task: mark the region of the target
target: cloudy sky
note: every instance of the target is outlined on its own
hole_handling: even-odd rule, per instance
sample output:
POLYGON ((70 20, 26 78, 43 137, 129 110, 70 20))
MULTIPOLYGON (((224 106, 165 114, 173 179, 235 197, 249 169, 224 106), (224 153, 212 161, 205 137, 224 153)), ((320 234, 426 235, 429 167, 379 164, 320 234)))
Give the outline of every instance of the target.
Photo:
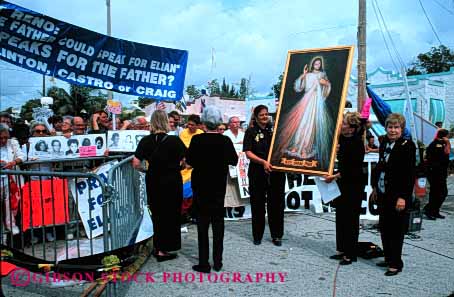
MULTIPOLYGON (((189 56, 185 85, 194 84, 199 87, 215 77, 221 81, 225 77, 227 82, 236 83, 243 77, 251 77, 251 86, 257 94, 267 94, 284 68, 288 50, 328 47, 339 45, 356 45, 358 2, 353 0, 326 0, 322 1, 304 0, 177 0, 170 1, 155 0, 111 0, 112 22, 112 36, 142 43, 188 50, 189 56), (214 65, 211 61, 214 54, 214 65)), ((405 63, 411 63, 418 54, 440 44, 424 14, 420 2, 425 9, 441 42, 454 49, 454 0, 378 0, 378 5, 397 50, 405 63)), ((9 0, 16 4, 78 26, 102 33, 106 33, 106 0, 57 1, 53 0, 9 0)), ((1 108, 19 105, 31 97, 39 97, 37 91, 41 89, 41 77, 4 62, 0 62, 0 83, 1 108)), ((386 49, 374 9, 374 0, 367 0, 367 70, 372 71, 379 66, 395 71, 391 58, 386 49)))

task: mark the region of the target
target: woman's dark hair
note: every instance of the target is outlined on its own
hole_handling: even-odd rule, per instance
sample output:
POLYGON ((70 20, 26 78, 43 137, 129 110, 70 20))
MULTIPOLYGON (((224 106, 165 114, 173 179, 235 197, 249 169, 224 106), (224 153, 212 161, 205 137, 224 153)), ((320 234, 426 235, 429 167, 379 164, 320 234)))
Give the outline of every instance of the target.
POLYGON ((257 118, 260 112, 264 109, 266 109, 268 112, 268 107, 264 105, 259 105, 255 107, 253 112, 254 116, 254 118, 257 118))
POLYGON ((437 138, 441 138, 446 137, 449 135, 449 131, 446 129, 439 129, 437 133, 437 138))
POLYGON ((38 141, 35 145, 35 150, 37 151, 46 151, 44 152, 48 151, 48 147, 47 143, 43 140, 38 141), (45 149, 43 150, 41 150, 40 146, 42 146, 40 145, 44 144, 45 149))
POLYGON ((99 140, 100 141, 102 145, 103 143, 103 138, 99 136, 95 138, 95 142, 96 144, 99 140))
POLYGON ((77 139, 70 139, 67 141, 67 145, 69 146, 74 143, 77 145, 79 145, 79 143, 77 139))
POLYGON ((89 138, 84 138, 82 142, 82 146, 90 146, 91 144, 91 142, 89 138))
POLYGON ((200 116, 194 114, 190 114, 192 115, 189 115, 188 120, 188 122, 191 121, 195 123, 197 125, 199 125, 201 123, 200 116))

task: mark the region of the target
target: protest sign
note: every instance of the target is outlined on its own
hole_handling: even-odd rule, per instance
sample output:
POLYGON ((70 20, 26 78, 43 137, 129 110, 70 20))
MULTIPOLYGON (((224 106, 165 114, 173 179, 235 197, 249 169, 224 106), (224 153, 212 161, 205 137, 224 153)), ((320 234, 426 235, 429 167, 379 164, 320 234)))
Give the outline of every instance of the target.
POLYGON ((106 138, 105 134, 89 134, 87 135, 74 135, 69 138, 63 136, 41 137, 31 137, 29 140, 30 145, 28 154, 28 158, 32 160, 41 159, 57 159, 93 157, 98 156, 103 156, 106 149, 106 138))
POLYGON ((124 40, 97 33, 47 16, 5 1, 0 1, 0 59, 26 69, 45 75, 54 77, 70 83, 104 89, 127 94, 163 100, 180 100, 183 96, 185 75, 187 64, 188 52, 184 50, 173 49, 143 44, 124 40))
POLYGON ((108 112, 116 115, 121 114, 122 110, 122 107, 121 102, 112 100, 108 100, 107 103, 107 110, 108 112))
POLYGON ((68 184, 66 179, 52 178, 54 179, 42 180, 36 180, 25 183, 22 189, 22 230, 25 231, 33 227, 61 224, 69 222, 68 203, 68 184))
POLYGON ((114 152, 135 152, 138 145, 141 139, 146 136, 150 135, 150 131, 144 130, 123 130, 119 131, 108 131, 107 140, 108 138, 108 147, 109 151, 114 152))
MULTIPOLYGON (((103 200, 102 189, 98 180, 93 178, 77 178, 76 182, 70 182, 72 196, 76 203, 78 203, 78 211, 88 238, 93 238, 103 234, 103 221, 102 206, 103 200)), ((108 172, 116 162, 111 162, 103 165, 96 169, 93 173, 97 174, 104 182, 107 182, 108 172)))
POLYGON ((249 183, 248 174, 249 162, 250 162, 245 153, 246 152, 239 152, 238 159, 238 165, 236 166, 237 170, 238 183, 240 192, 240 197, 243 198, 248 198, 249 196, 249 183))

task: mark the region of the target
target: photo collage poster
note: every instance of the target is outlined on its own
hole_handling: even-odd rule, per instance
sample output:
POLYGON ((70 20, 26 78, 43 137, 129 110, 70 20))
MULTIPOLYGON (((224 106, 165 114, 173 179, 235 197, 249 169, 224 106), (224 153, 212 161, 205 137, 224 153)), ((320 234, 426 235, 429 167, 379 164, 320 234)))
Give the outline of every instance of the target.
POLYGON ((107 147, 105 134, 89 134, 87 135, 74 135, 69 138, 62 136, 38 137, 31 137, 29 140, 30 145, 28 155, 28 160, 56 159, 81 158, 103 156, 107 147))

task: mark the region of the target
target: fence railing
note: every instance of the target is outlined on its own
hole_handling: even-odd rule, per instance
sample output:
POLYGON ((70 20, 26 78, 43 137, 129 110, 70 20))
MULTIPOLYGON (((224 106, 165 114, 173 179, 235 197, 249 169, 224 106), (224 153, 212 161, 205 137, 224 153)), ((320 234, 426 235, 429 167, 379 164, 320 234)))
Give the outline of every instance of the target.
POLYGON ((145 175, 133 168, 132 163, 133 155, 115 165, 109 170, 108 181, 108 185, 111 197, 109 205, 109 210, 110 218, 109 222, 110 230, 111 249, 115 249, 133 244, 138 233, 146 207, 145 175))

